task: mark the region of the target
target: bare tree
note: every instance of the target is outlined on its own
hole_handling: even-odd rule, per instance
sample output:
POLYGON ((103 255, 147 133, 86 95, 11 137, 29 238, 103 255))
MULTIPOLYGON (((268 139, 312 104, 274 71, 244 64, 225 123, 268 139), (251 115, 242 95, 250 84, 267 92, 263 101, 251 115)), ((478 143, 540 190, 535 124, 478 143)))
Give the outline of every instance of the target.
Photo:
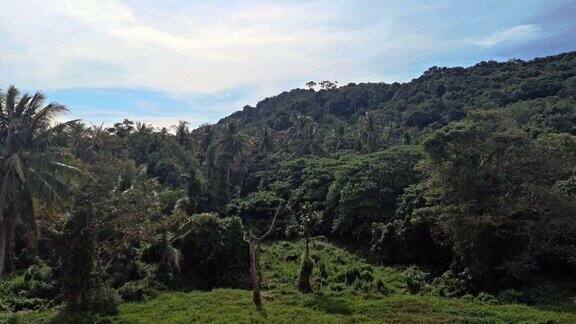
POLYGON ((248 233, 244 232, 244 240, 249 244, 250 258, 250 272, 252 281, 253 293, 253 300, 254 304, 258 307, 262 307, 261 294, 261 281, 262 279, 260 266, 261 242, 263 240, 271 234, 274 228, 277 217, 282 208, 283 204, 281 202, 277 208, 272 221, 269 228, 266 233, 258 237, 253 232, 252 228, 248 229, 248 233))

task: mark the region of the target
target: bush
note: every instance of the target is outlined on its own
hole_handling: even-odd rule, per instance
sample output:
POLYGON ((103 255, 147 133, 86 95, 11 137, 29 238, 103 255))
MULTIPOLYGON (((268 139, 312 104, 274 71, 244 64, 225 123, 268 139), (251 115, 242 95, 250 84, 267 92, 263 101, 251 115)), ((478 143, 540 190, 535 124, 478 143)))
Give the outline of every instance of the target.
POLYGON ((502 303, 527 303, 526 296, 521 292, 517 290, 513 289, 508 289, 499 293, 497 297, 498 301, 502 303))
POLYGON ((430 273, 426 272, 415 266, 411 266, 404 271, 404 275, 406 276, 406 282, 408 291, 412 294, 416 294, 427 291, 429 290, 429 286, 428 282, 430 277, 430 273))
POLYGON ((368 265, 352 265, 344 270, 344 272, 339 273, 336 277, 336 282, 347 284, 345 285, 351 286, 360 283, 372 283, 374 279, 373 272, 373 268, 368 265))
POLYGON ((121 299, 118 293, 115 289, 106 287, 102 287, 97 289, 90 294, 87 303, 87 309, 93 313, 104 315, 115 315, 119 313, 118 307, 121 303, 121 299))
POLYGON ((432 283, 432 292, 437 295, 443 297, 456 297, 464 295, 466 292, 466 283, 464 279, 450 270, 447 271, 440 277, 435 278, 432 283))
POLYGON ((496 297, 488 293, 482 292, 476 296, 475 300, 479 302, 492 304, 496 304, 498 301, 496 297))
POLYGON ((300 271, 298 278, 298 282, 297 287, 300 292, 304 293, 308 293, 312 292, 311 279, 313 273, 314 265, 314 261, 306 255, 304 255, 301 262, 300 271))
POLYGON ((247 287, 249 282, 249 260, 247 243, 243 239, 243 226, 239 217, 221 218, 214 214, 199 214, 191 217, 190 221, 181 230, 184 234, 174 243, 175 247, 181 251, 182 255, 181 280, 185 286, 190 288, 209 289, 217 287, 247 287))
POLYGON ((379 279, 375 280, 375 288, 376 292, 381 293, 379 294, 387 295, 391 293, 392 292, 390 288, 386 286, 386 285, 382 279, 378 278, 379 279))
POLYGON ((158 295, 160 291, 166 289, 164 286, 154 281, 148 280, 142 280, 138 281, 128 282, 118 289, 118 293, 124 301, 144 301, 149 299, 158 295))
POLYGON ((54 280, 52 268, 43 263, 41 263, 32 266, 25 271, 24 276, 24 280, 26 284, 27 294, 32 297, 47 299, 51 299, 55 298, 58 294, 58 288, 54 280))

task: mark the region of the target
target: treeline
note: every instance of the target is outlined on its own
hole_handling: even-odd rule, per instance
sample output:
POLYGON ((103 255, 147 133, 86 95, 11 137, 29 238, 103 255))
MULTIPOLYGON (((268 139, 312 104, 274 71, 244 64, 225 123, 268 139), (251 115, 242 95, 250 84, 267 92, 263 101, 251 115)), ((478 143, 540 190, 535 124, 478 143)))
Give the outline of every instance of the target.
MULTIPOLYGON (((125 120, 110 127, 87 126, 78 120, 52 127, 53 117, 65 108, 56 104, 44 105, 42 95, 21 95, 12 87, 2 94, 0 117, 0 172, 2 184, 0 207, 0 268, 5 274, 24 270, 50 284, 34 293, 34 287, 16 287, 31 299, 67 300, 71 305, 98 305, 98 296, 108 298, 117 290, 124 299, 137 299, 161 289, 209 289, 215 287, 249 287, 249 249, 244 237, 249 227, 259 236, 267 230, 278 205, 284 206, 270 237, 323 236, 369 256, 374 262, 417 266, 458 283, 463 293, 526 287, 543 278, 562 280, 574 278, 576 253, 576 52, 531 61, 483 62, 469 68, 431 68, 419 78, 404 84, 364 84, 292 90, 243 109, 213 125, 204 125, 192 131, 184 121, 170 129, 155 129, 149 125, 125 120)), ((6 307, 17 308, 16 296, 6 307)))

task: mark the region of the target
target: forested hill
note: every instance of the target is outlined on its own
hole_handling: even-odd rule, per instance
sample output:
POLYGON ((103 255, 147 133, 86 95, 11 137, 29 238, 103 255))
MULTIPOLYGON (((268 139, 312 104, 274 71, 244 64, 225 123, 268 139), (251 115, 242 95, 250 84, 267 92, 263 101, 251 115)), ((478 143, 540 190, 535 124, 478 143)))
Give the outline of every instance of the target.
POLYGON ((470 298, 493 302, 562 305, 573 311, 576 276, 576 52, 527 61, 483 62, 468 68, 431 68, 418 78, 403 84, 367 83, 341 86, 329 81, 308 84, 310 89, 294 89, 241 110, 213 125, 204 125, 192 131, 184 120, 170 130, 125 120, 105 129, 74 121, 54 126, 54 117, 67 109, 57 104, 44 105, 43 94, 22 95, 12 86, 0 94, 0 250, 0 310, 45 309, 65 302, 73 309, 103 309, 114 313, 119 293, 124 300, 143 300, 162 291, 249 287, 259 276, 250 276, 251 260, 255 274, 260 244, 254 238, 266 232, 275 243, 266 256, 287 267, 265 267, 264 288, 297 299, 313 290, 350 296, 381 296, 392 292, 470 298), (399 267, 384 280, 374 275, 374 265, 399 267), (327 243, 291 245, 285 241, 314 237, 327 243), (357 255, 333 254, 335 244, 357 255), (362 255, 373 265, 353 261, 362 255), (303 253, 285 255, 290 246, 303 253), (288 285, 275 286, 279 279, 288 285))
POLYGON ((527 105, 533 106, 527 113, 542 114, 546 120, 543 126, 557 132, 574 132, 574 112, 565 106, 573 102, 576 83, 576 51, 527 61, 511 60, 506 62, 484 61, 467 68, 458 67, 450 68, 431 67, 422 76, 407 83, 372 83, 350 84, 335 89, 316 91, 295 89, 261 101, 254 107, 248 106, 219 122, 236 121, 240 129, 250 130, 265 124, 278 131, 288 130, 293 124, 295 116, 310 116, 323 128, 329 128, 342 121, 354 129, 359 117, 374 109, 376 121, 389 128, 391 142, 400 141, 404 136, 417 135, 421 132, 439 128, 452 121, 461 119, 470 110, 508 107, 512 109, 521 109, 527 105))

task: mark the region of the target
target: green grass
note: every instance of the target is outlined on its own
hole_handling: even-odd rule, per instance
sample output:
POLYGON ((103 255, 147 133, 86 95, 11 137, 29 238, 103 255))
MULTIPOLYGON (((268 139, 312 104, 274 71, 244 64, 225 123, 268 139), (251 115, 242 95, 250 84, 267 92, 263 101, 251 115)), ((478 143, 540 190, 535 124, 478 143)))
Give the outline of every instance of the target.
MULTIPOLYGON (((462 322, 471 323, 546 323, 576 323, 576 312, 571 308, 551 310, 521 305, 496 305, 461 299, 405 294, 405 278, 401 272, 392 268, 371 266, 373 278, 382 280, 387 288, 385 293, 380 293, 369 286, 360 284, 342 287, 338 282, 349 267, 367 267, 363 260, 325 243, 315 242, 313 252, 319 260, 328 264, 324 279, 315 281, 316 293, 309 295, 302 295, 295 290, 294 285, 298 271, 299 260, 293 258, 301 253, 302 245, 288 242, 282 242, 265 246, 262 260, 265 285, 263 309, 258 310, 251 304, 251 291, 220 289, 208 292, 166 293, 152 300, 141 303, 125 303, 120 306, 120 315, 103 319, 116 323, 188 323, 192 322, 241 323, 347 323, 364 322, 385 323, 389 322, 412 323, 462 322)), ((0 322, 9 319, 26 323, 67 322, 79 323, 81 318, 59 318, 57 309, 48 311, 0 315, 0 322)))

